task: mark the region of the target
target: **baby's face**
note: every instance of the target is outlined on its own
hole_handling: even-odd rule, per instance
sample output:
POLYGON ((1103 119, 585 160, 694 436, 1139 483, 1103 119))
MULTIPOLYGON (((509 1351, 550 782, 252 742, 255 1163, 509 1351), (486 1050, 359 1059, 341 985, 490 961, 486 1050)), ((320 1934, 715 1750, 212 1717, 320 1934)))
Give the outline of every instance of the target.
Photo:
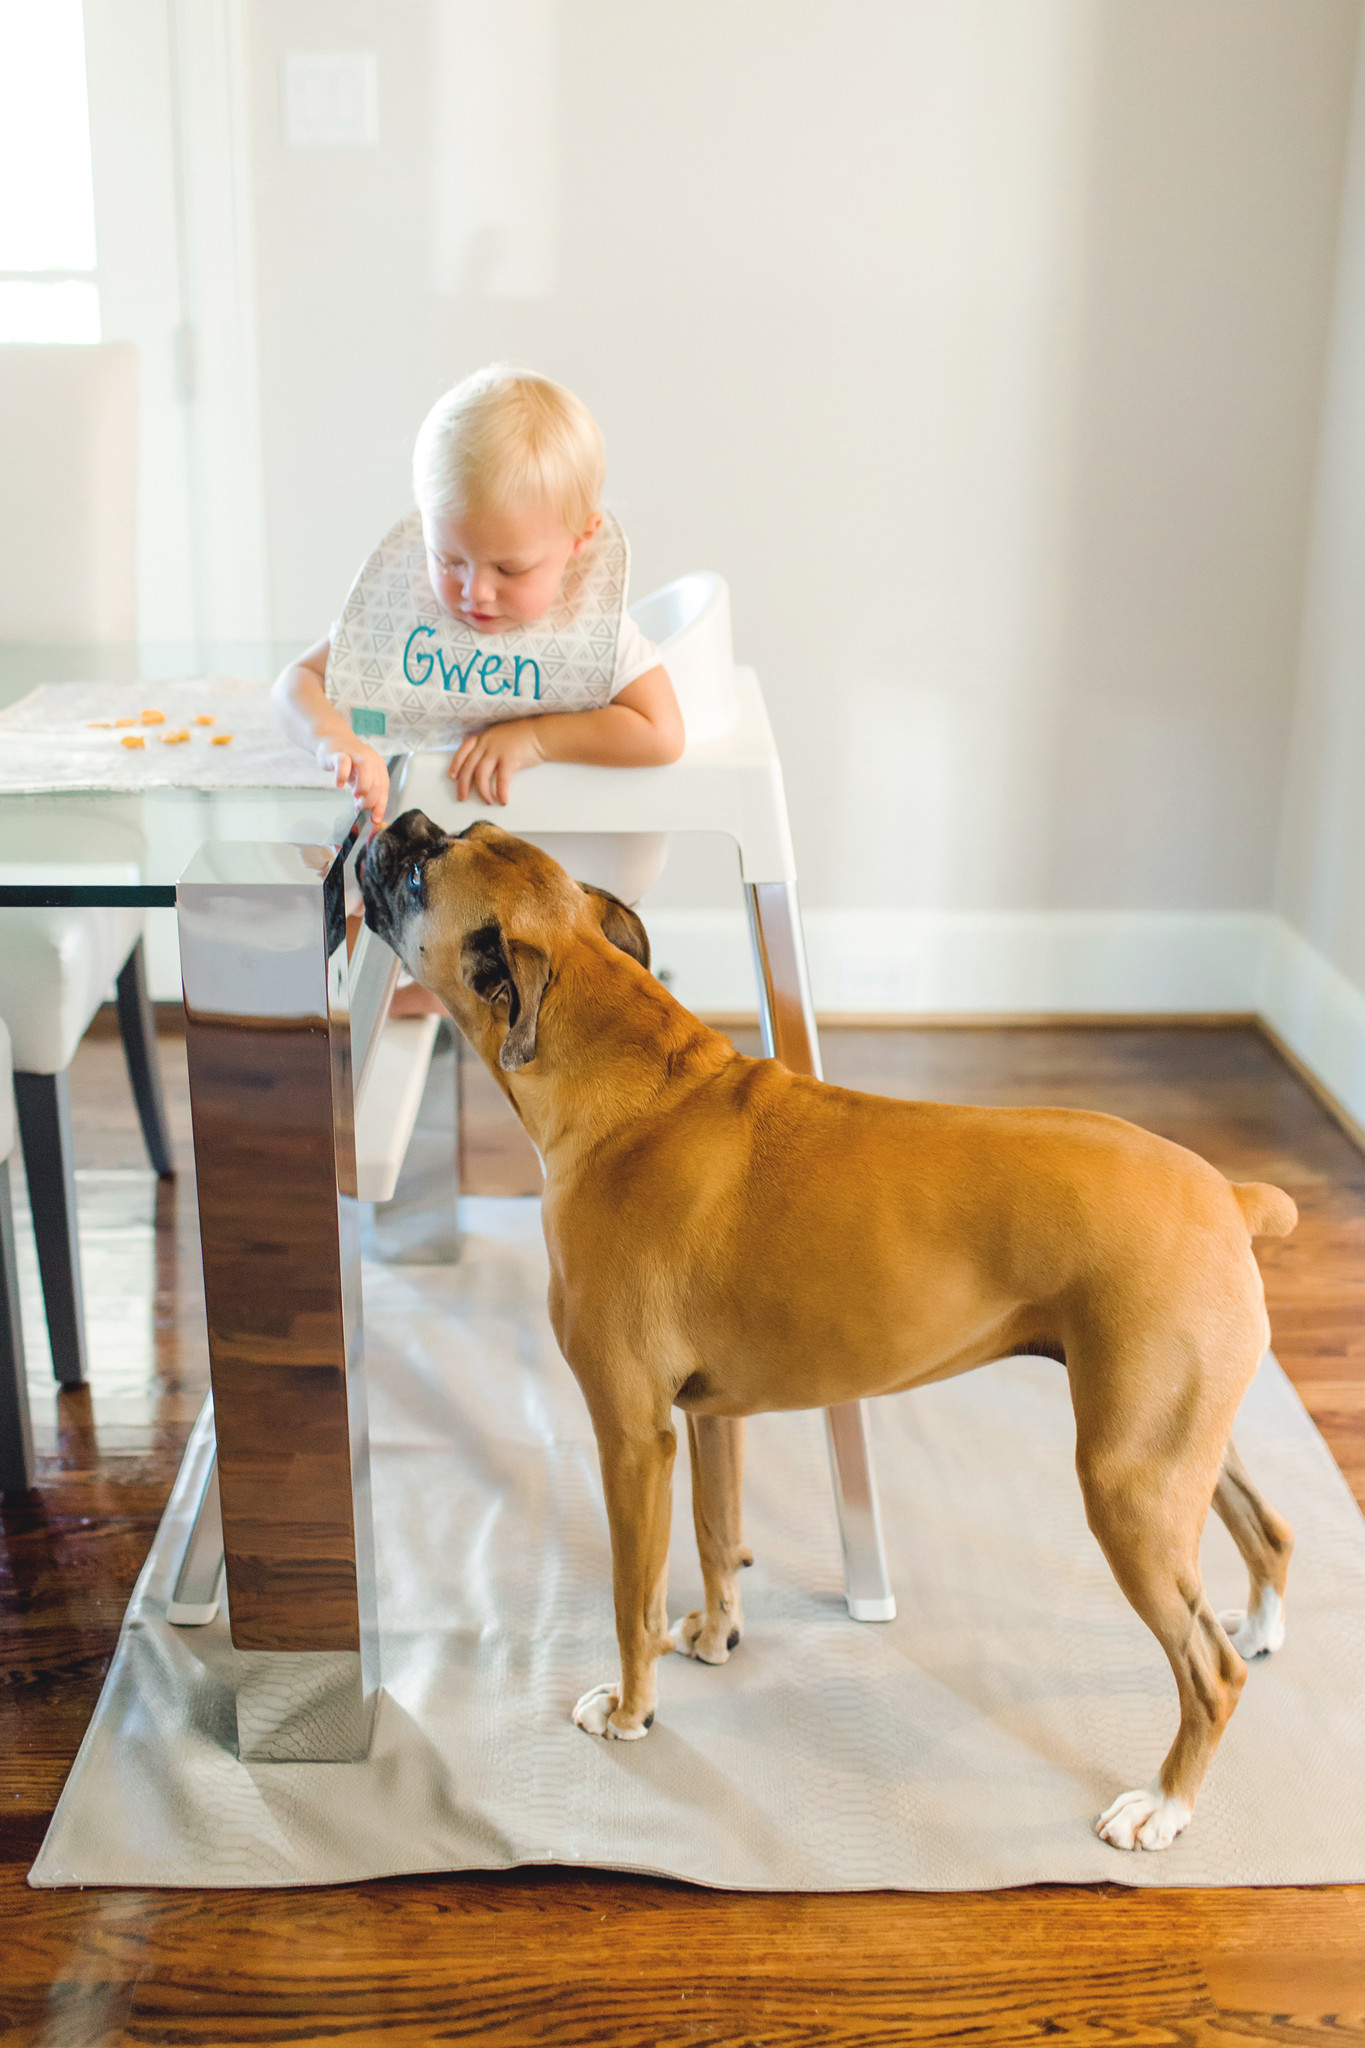
POLYGON ((560 515, 545 506, 511 511, 433 513, 423 509, 422 519, 430 581, 441 608, 480 634, 494 634, 540 619, 554 602, 570 559, 581 553, 601 525, 601 515, 595 513, 584 532, 576 536, 567 530, 560 515))

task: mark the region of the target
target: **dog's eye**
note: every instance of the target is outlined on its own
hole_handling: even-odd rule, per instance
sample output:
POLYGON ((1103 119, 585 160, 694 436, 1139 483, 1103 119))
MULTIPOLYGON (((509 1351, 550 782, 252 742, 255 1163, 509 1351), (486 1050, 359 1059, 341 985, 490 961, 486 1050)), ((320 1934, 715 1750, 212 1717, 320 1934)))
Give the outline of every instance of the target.
POLYGON ((411 896, 420 899, 422 887, 422 872, 420 866, 414 862, 408 873, 408 888, 411 896))

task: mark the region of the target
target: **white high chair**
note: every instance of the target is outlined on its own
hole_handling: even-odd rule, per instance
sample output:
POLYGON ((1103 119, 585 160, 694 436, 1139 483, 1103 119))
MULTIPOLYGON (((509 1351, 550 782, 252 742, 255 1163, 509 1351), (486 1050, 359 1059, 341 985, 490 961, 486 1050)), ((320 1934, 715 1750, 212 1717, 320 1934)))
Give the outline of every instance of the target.
MULTIPOLYGON (((483 815, 561 856, 558 835, 574 834, 576 845, 563 851, 577 878, 613 887, 593 850, 607 834, 624 838, 615 894, 642 894, 662 866, 663 834, 681 831, 722 832, 735 840, 749 920, 765 1050, 796 1072, 821 1076, 818 1038, 808 981, 781 767, 757 677, 732 663, 727 587, 718 575, 702 571, 682 578, 631 608, 636 621, 656 644, 674 685, 687 729, 687 749, 674 765, 629 771, 551 763, 516 777, 506 806, 457 802, 445 755, 410 755, 394 775, 389 814, 420 807, 441 828, 457 833, 483 815)), ((887 1572, 864 1403, 849 1403, 825 1411, 850 1613, 862 1622, 891 1620, 896 1610, 887 1572)), ((353 1026, 359 1042, 379 1043, 364 1011, 387 1004, 397 966, 385 978, 374 953, 388 951, 366 930, 353 963, 353 1026)), ((356 1073, 357 1133, 365 1119, 365 1073, 356 1073)))

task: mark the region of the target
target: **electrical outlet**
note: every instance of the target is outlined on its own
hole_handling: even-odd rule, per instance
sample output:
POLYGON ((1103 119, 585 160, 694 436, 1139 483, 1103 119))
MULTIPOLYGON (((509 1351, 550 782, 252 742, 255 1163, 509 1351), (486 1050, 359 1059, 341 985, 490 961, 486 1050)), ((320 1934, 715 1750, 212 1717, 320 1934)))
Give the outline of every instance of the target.
POLYGON ((284 140, 292 148, 374 147, 379 143, 377 59, 373 51, 333 51, 285 53, 282 62, 282 105, 284 140))

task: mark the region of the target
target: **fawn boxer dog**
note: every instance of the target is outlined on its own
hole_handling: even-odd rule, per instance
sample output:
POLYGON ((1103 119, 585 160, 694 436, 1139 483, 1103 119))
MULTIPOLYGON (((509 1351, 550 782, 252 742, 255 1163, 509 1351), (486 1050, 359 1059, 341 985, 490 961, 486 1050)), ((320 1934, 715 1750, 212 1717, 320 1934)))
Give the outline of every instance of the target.
POLYGON ((552 1326, 589 1406, 600 1455, 610 1530, 621 1677, 578 1701, 576 1723, 617 1741, 643 1738, 654 1719, 657 1658, 672 1648, 720 1664, 740 1641, 742 1417, 840 1403, 940 1380, 1010 1354, 1045 1354, 1065 1366, 1075 1414, 1077 1470, 1088 1519, 1122 1590, 1166 1651, 1179 1690, 1180 1728, 1154 1783, 1119 1796, 1095 1825, 1116 1848, 1164 1849, 1184 1827, 1252 1657, 1281 1644, 1291 1529, 1259 1496, 1229 1440, 1230 1425, 1270 1336, 1252 1236, 1284 1236, 1297 1221, 1293 1201, 1268 1184, 1234 1185, 1196 1155, 1115 1118, 1059 1109, 984 1109, 872 1098, 743 1055, 681 1007, 648 971, 648 941, 639 918, 614 898, 578 884, 549 856, 486 821, 453 838, 412 810, 370 842, 362 877, 368 923, 446 1004, 503 1089, 542 1157, 552 1326), (705 1605, 669 1628, 665 1608, 674 1406, 686 1412, 705 1605), (1225 1523, 1250 1573, 1247 1609, 1215 1617, 1201 1587, 1199 1544, 1210 1503, 1225 1523))

